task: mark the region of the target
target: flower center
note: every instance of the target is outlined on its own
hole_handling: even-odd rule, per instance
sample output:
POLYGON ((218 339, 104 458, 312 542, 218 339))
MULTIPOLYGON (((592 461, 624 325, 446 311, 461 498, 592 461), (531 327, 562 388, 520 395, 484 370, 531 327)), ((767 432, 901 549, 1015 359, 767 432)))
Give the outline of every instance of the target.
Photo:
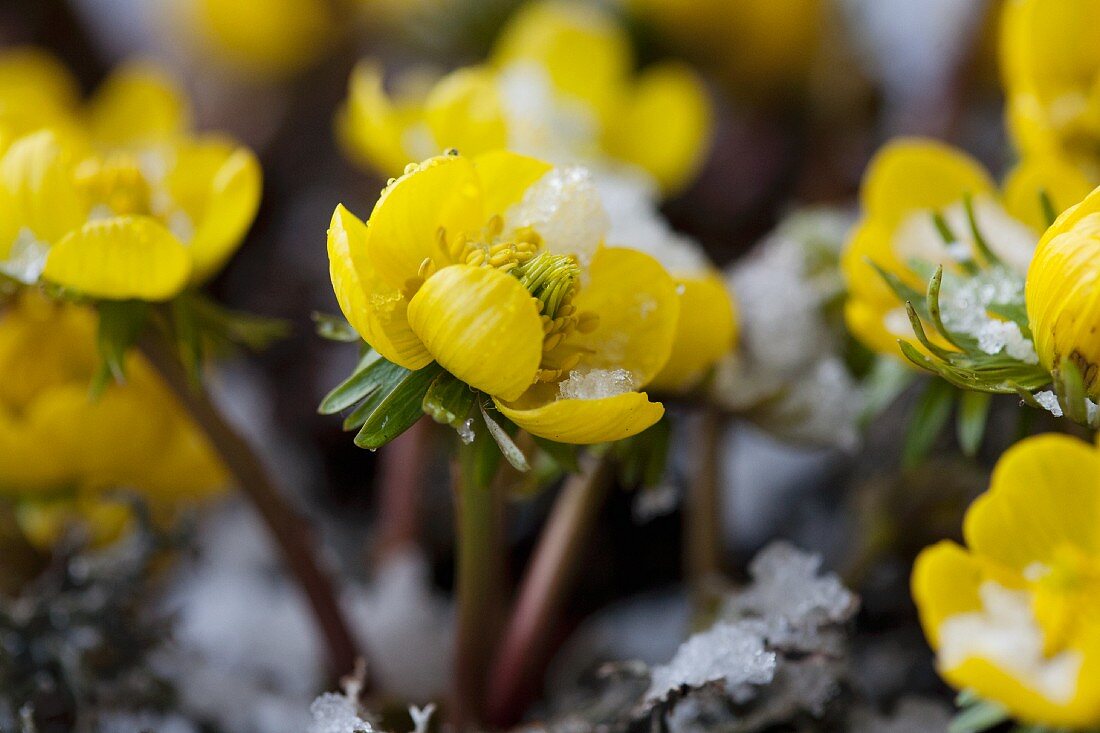
POLYGON ((1074 639, 1082 625, 1100 623, 1100 559, 1092 557, 1074 546, 1066 545, 1056 551, 1050 564, 1028 569, 1027 576, 1033 580, 1033 607, 1036 618, 1043 631, 1045 654, 1052 655, 1064 650, 1074 639))
POLYGON ((106 158, 91 158, 83 162, 76 170, 76 182, 93 200, 109 208, 112 213, 117 215, 138 214, 149 214, 151 210, 151 189, 136 159, 132 155, 114 154, 106 158))

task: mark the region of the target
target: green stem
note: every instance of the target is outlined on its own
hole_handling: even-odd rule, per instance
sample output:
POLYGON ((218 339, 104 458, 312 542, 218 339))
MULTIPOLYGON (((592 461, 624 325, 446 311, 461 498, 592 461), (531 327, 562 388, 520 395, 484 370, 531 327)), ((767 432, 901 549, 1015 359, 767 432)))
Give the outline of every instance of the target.
POLYGON ((346 674, 354 668, 360 653, 338 603, 332 582, 318 562, 315 544, 307 525, 285 498, 250 444, 229 424, 202 387, 192 381, 169 343, 159 332, 151 331, 137 346, 209 441, 211 445, 233 477, 236 485, 253 505, 282 554, 287 569, 297 581, 307 599, 327 647, 330 665, 334 676, 346 674))
POLYGON ((461 446, 455 480, 455 502, 457 547, 456 588, 455 593, 457 610, 452 710, 452 722, 457 730, 477 725, 482 718, 487 673, 496 638, 501 580, 504 562, 501 488, 496 478, 500 454, 482 421, 475 425, 475 440, 470 444, 461 446))
POLYGON ((489 723, 501 728, 513 725, 519 720, 545 668, 550 651, 550 636, 580 565, 586 545, 612 479, 612 464, 608 457, 585 457, 581 472, 569 478, 559 493, 522 582, 519 594, 491 671, 487 699, 489 723))

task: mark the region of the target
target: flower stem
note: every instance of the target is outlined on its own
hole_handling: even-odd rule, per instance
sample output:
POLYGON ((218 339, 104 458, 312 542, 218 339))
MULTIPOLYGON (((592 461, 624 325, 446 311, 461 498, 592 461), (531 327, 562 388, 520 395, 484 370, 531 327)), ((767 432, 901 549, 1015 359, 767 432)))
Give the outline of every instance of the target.
POLYGON ((378 545, 380 554, 384 557, 417 545, 420 532, 421 501, 432 438, 432 423, 428 420, 421 420, 392 441, 380 451, 380 490, 379 527, 381 536, 378 545))
POLYGON ((459 449, 459 463, 454 482, 457 547, 456 574, 456 630, 451 721, 457 730, 478 724, 482 718, 487 671, 497 636, 500 590, 504 559, 502 517, 502 488, 498 479, 499 452, 483 423, 475 432, 475 441, 459 449))
POLYGON ((161 333, 151 331, 139 342, 138 347, 209 441, 241 490, 256 509, 281 552, 287 568, 299 584, 308 601, 326 644, 332 673, 337 676, 352 671, 360 653, 337 601, 333 585, 317 561, 316 550, 305 522, 287 502, 251 446, 224 418, 202 386, 194 384, 161 333))
POLYGON ((489 722, 500 727, 511 726, 519 720, 546 664, 549 653, 549 638, 576 573, 588 539, 612 479, 612 462, 607 456, 596 457, 585 456, 581 472, 569 478, 559 493, 524 578, 499 651, 492 666, 487 699, 487 714, 489 722))
POLYGON ((722 419, 717 409, 712 406, 703 407, 698 426, 695 474, 689 483, 684 509, 685 571, 697 621, 705 622, 715 610, 723 584, 721 526, 721 507, 719 479, 719 442, 722 425, 722 419))

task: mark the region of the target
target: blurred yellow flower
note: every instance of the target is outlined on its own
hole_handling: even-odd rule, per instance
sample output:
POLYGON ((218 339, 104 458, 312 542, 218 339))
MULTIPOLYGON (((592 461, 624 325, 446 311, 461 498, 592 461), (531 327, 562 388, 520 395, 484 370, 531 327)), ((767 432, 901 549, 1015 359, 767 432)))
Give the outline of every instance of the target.
POLYGON ((664 368, 672 347, 678 315, 676 284, 655 259, 634 250, 602 246, 607 220, 587 170, 575 167, 558 168, 514 153, 499 151, 471 158, 449 153, 411 166, 383 192, 366 225, 341 206, 333 214, 328 243, 332 282, 342 311, 363 338, 388 361, 415 371, 436 362, 458 379, 492 396, 500 412, 529 433, 560 442, 584 444, 616 440, 641 432, 662 417, 663 407, 638 391, 664 368))
POLYGON ((1041 231, 1045 226, 1043 204, 1044 195, 1056 211, 1072 204, 1088 193, 1088 184, 1075 169, 1053 159, 1037 158, 1027 161, 1008 178, 1002 193, 980 164, 962 152, 933 140, 901 139, 887 144, 869 164, 861 189, 862 218, 850 236, 840 263, 849 293, 844 312, 849 329, 864 344, 878 353, 899 355, 898 339, 912 340, 913 332, 903 303, 875 269, 875 265, 895 277, 905 286, 924 294, 930 270, 942 264, 947 272, 959 272, 968 262, 981 258, 976 255, 975 227, 1004 266, 1021 275, 1026 272, 1041 231), (973 226, 967 208, 974 214, 973 226))
POLYGON ((1039 243, 1027 274, 1026 295, 1027 312, 1040 362, 1048 371, 1058 368, 1063 358, 1067 358, 1074 363, 1082 375, 1088 395, 1094 399, 1100 396, 1100 381, 1097 377, 1100 361, 1100 303, 1096 296, 1100 282, 1100 188, 1089 194, 1081 203, 1065 212, 1045 233, 1039 243))
POLYGON ((658 36, 668 40, 679 50, 693 58, 708 62, 740 89, 761 97, 776 97, 804 84, 814 61, 819 58, 818 49, 822 39, 827 3, 821 0, 637 0, 629 0, 626 5, 648 24, 658 36))
POLYGON ((1083 730, 1100 724, 1100 540, 1100 455, 1094 447, 1065 435, 1045 435, 1024 440, 1005 453, 994 470, 989 491, 969 507, 964 526, 967 549, 947 540, 925 550, 918 558, 912 575, 912 590, 926 635, 936 651, 939 671, 950 684, 1001 705, 1022 722, 1083 730))
POLYGON ((196 54, 248 78, 281 78, 302 71, 316 62, 331 48, 333 35, 339 30, 338 3, 322 0, 172 0, 172 21, 196 54))
POLYGON ((28 133, 12 141, 0 159, 0 272, 28 284, 41 278, 92 298, 164 300, 216 273, 240 244, 257 210, 262 176, 254 154, 221 136, 191 136, 186 99, 160 74, 145 65, 130 65, 114 73, 80 113, 81 127, 53 127, 28 133))
POLYGON ((1025 160, 1035 155, 1056 157, 1074 164, 1094 183, 1100 182, 1100 49, 1095 42, 1093 30, 1100 21, 1100 3, 1095 0, 1007 0, 1003 11, 1001 31, 1001 62, 1007 101, 1007 115, 1010 133, 1025 160))
POLYGON ((79 91, 75 80, 61 62, 46 51, 32 47, 20 47, 0 51, 0 154, 14 138, 45 126, 70 126, 76 124, 74 113, 78 105, 79 91))
POLYGON ((351 77, 348 101, 338 120, 340 133, 350 151, 365 163, 388 174, 396 174, 408 159, 421 159, 447 146, 471 155, 503 148, 562 162, 614 160, 644 169, 667 193, 679 190, 696 175, 708 147, 712 122, 709 101, 700 79, 688 66, 673 62, 656 63, 633 75, 634 61, 629 36, 613 17, 597 7, 567 0, 547 0, 523 6, 502 31, 491 59, 484 65, 460 69, 436 81, 414 71, 397 80, 392 96, 385 92, 381 67, 371 61, 361 63, 351 77))
POLYGON ((0 495, 19 501, 25 529, 36 541, 47 542, 75 515, 89 520, 101 538, 120 530, 130 512, 106 495, 113 490, 132 490, 142 495, 155 511, 167 512, 180 500, 198 499, 221 492, 228 481, 224 470, 207 443, 145 361, 133 353, 127 359, 127 383, 111 383, 100 397, 90 397, 90 385, 99 365, 95 339, 97 320, 94 310, 50 301, 28 289, 0 313, 0 495))

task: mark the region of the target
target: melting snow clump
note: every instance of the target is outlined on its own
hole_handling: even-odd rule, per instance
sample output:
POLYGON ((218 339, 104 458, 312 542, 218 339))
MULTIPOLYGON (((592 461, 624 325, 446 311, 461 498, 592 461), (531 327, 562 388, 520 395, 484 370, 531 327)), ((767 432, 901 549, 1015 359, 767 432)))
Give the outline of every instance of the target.
POLYGON ((945 275, 940 300, 944 325, 952 331, 977 338, 981 351, 991 355, 1003 352, 1012 357, 1030 364, 1038 364, 1038 358, 1031 340, 1026 338, 1016 323, 989 316, 990 307, 1024 307, 1024 280, 1021 275, 1005 267, 988 267, 972 277, 961 278, 945 275))
POLYGON ((509 209, 504 218, 510 230, 530 226, 542 236, 548 252, 560 254, 576 254, 582 266, 587 266, 608 231, 609 219, 603 206, 592 175, 585 167, 567 166, 553 169, 527 189, 522 200, 509 209))
POLYGON ((834 574, 820 575, 821 557, 803 552, 784 542, 776 542, 769 545, 754 558, 749 567, 753 582, 741 592, 730 599, 727 606, 728 610, 736 615, 778 618, 797 625, 839 623, 850 617, 857 603, 856 596, 848 591, 834 574))
POLYGON ((700 687, 713 682, 723 682, 730 693, 735 695, 747 685, 763 685, 772 682, 776 667, 776 654, 766 650, 762 638, 737 624, 719 623, 707 631, 694 635, 682 644, 670 663, 652 668, 651 684, 646 696, 647 701, 663 700, 681 687, 700 687))
POLYGON ((313 702, 310 708, 312 722, 309 727, 308 733, 374 733, 374 729, 370 723, 360 717, 357 704, 346 695, 334 693, 324 693, 313 702))
POLYGON ((575 399, 590 400, 616 396, 635 390, 635 380, 633 374, 627 369, 592 369, 587 371, 575 370, 571 371, 568 378, 559 383, 559 396, 563 399, 575 399))

